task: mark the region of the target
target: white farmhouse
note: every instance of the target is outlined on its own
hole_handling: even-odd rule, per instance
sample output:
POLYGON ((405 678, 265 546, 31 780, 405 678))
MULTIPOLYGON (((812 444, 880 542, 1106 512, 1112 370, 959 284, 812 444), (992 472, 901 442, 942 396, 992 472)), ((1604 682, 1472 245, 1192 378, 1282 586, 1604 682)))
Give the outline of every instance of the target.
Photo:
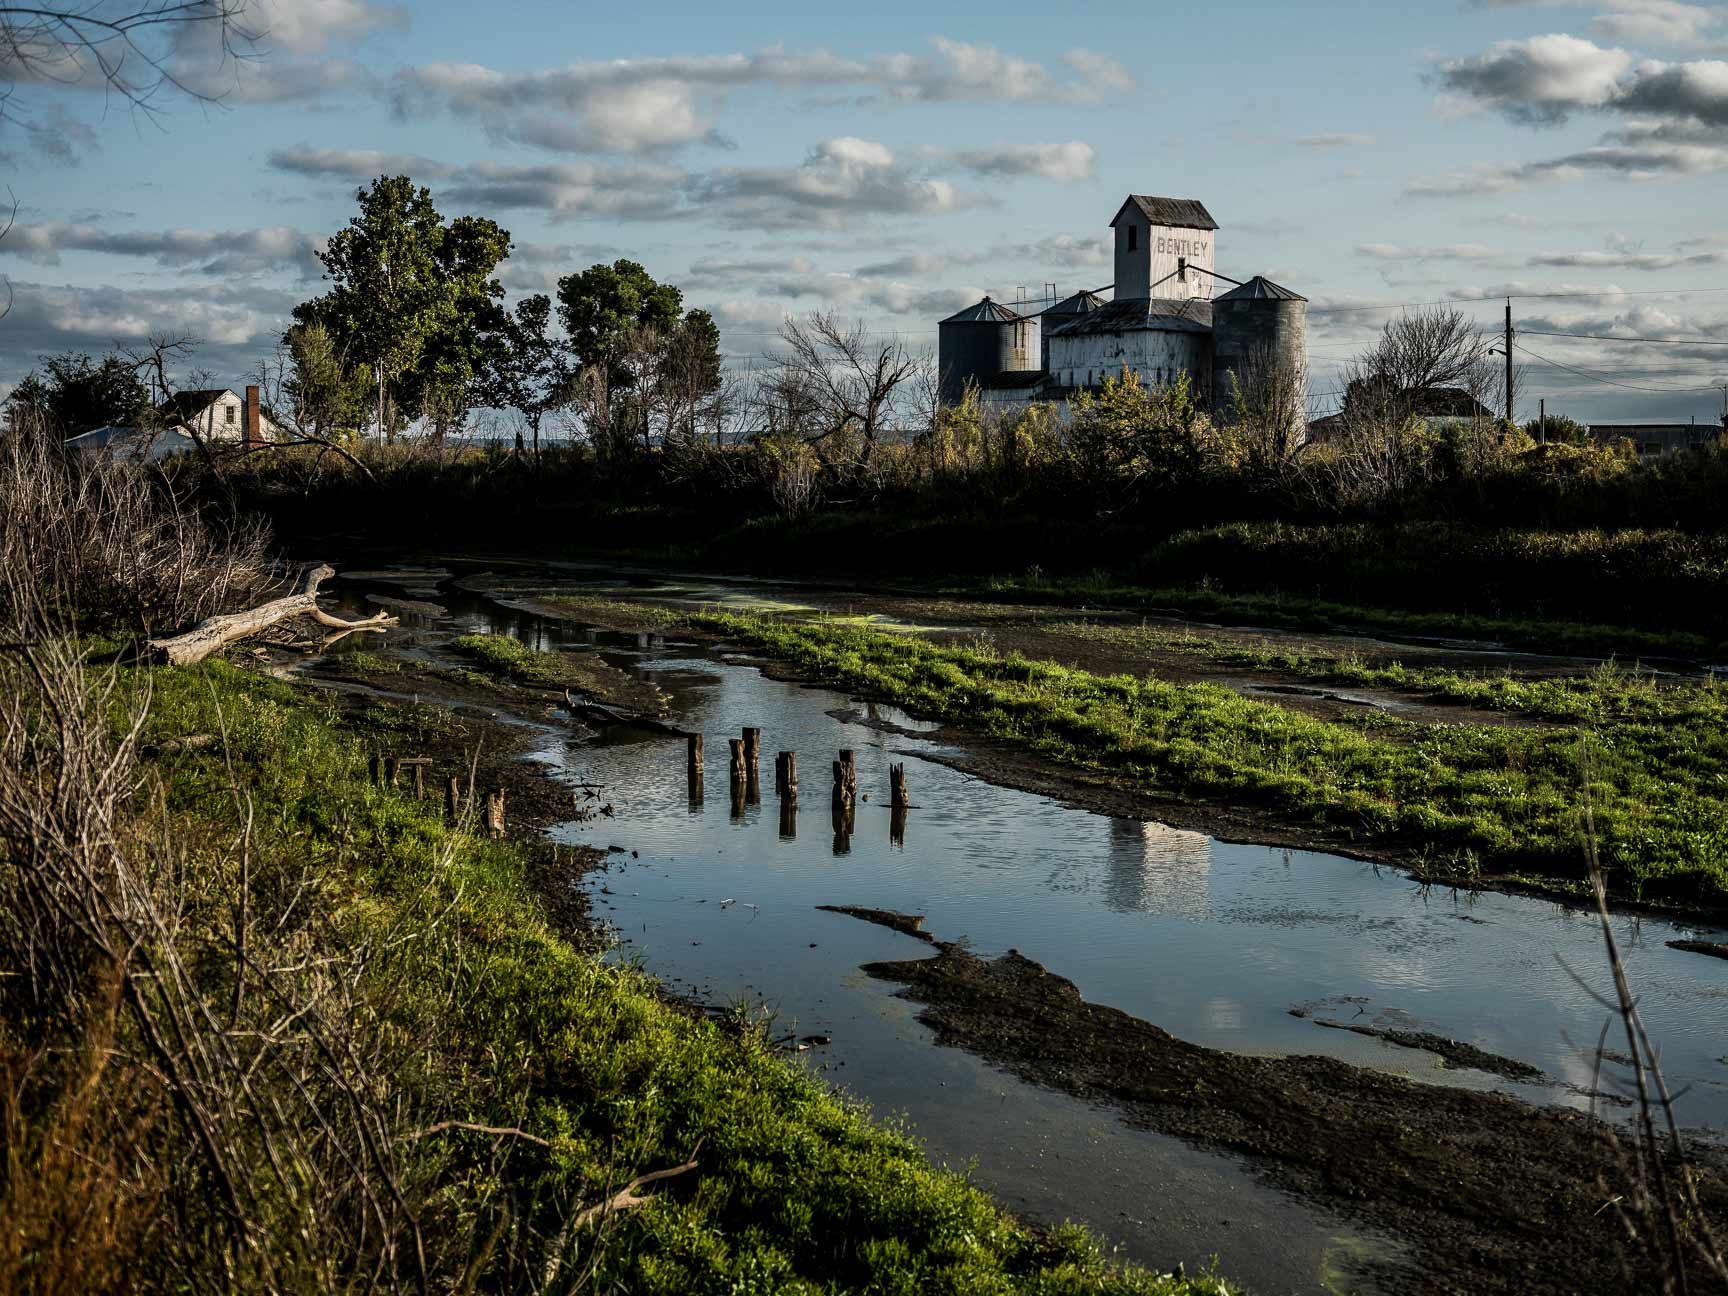
POLYGON ((186 430, 209 442, 255 444, 280 439, 280 430, 261 410, 258 385, 247 385, 244 398, 230 389, 206 389, 178 392, 158 409, 168 427, 186 430))

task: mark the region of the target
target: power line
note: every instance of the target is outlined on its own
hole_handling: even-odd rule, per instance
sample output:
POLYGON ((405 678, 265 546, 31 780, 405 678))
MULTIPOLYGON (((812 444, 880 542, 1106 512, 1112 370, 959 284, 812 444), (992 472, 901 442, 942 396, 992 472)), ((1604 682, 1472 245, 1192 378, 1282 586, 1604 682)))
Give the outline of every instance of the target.
POLYGON ((1551 337, 1671 345, 1690 345, 1720 347, 1728 347, 1728 340, 1693 338, 1626 337, 1620 336, 1546 331, 1524 328, 1519 331, 1525 335, 1551 337))
POLYGON ((1540 362, 1572 373, 1592 381, 1632 390, 1673 394, 1686 393, 1715 392, 1720 389, 1720 385, 1688 387, 1653 386, 1628 383, 1554 360, 1534 352, 1518 343, 1514 343, 1514 349, 1540 362))

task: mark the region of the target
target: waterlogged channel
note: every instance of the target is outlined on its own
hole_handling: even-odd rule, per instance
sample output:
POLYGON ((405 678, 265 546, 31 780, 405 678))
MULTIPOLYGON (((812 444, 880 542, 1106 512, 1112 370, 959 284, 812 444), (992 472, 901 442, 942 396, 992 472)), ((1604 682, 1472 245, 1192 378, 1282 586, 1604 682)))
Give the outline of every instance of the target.
MULTIPOLYGON (((861 906, 923 915, 927 931, 991 957, 1012 948, 1075 982, 1088 1001, 1112 1005, 1200 1045, 1252 1054, 1320 1053, 1431 1083, 1504 1090, 1530 1102, 1586 1106, 1603 1012, 1572 974, 1601 991, 1609 986, 1594 918, 1539 899, 1424 890, 1398 872, 1331 855, 1230 844, 1148 822, 1112 818, 988 783, 946 765, 943 735, 913 717, 831 691, 772 680, 739 655, 647 636, 616 636, 409 579, 409 593, 441 596, 455 628, 512 634, 537 647, 590 648, 670 695, 672 723, 709 736, 703 797, 688 795, 681 739, 622 728, 579 742, 552 728, 539 758, 604 790, 616 817, 560 826, 560 840, 615 849, 610 867, 588 879, 592 914, 616 929, 621 957, 637 958, 668 983, 708 1003, 765 1006, 779 1035, 818 1038, 801 1057, 883 1114, 899 1114, 940 1160, 973 1168, 977 1182, 1036 1218, 1083 1220, 1141 1262, 1194 1269, 1217 1253, 1231 1275, 1262 1293, 1373 1289, 1357 1262, 1396 1263, 1400 1247, 1267 1187, 1235 1161, 1125 1126, 1110 1113, 1024 1084, 956 1049, 934 1047, 913 1006, 858 970, 866 962, 924 957, 924 943, 816 906, 861 906), (1543 1079, 1518 1082, 1479 1070, 1446 1068, 1435 1054, 1319 1023, 1451 1037, 1541 1071, 1543 1079), (733 810, 724 742, 749 724, 762 728, 763 802, 733 810), (830 813, 828 763, 840 747, 856 750, 861 801, 849 826, 830 813), (774 793, 771 758, 781 749, 799 753, 803 797, 788 815, 774 793), (905 761, 913 806, 898 834, 888 807, 889 763, 905 761)), ((1615 932, 1687 1124, 1710 1133, 1728 1122, 1728 964, 1667 947, 1701 929, 1625 916, 1615 932)))

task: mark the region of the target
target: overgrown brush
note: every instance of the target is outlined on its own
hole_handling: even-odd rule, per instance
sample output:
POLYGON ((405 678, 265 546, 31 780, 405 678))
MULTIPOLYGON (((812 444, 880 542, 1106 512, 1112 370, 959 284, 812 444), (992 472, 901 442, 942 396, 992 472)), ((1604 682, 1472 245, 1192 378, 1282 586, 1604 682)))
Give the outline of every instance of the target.
POLYGON ((0 626, 17 623, 28 611, 19 597, 27 593, 32 610, 63 626, 76 618, 82 629, 151 633, 196 620, 270 583, 268 532, 256 519, 237 520, 214 504, 199 509, 165 477, 144 466, 96 453, 67 456, 48 437, 17 428, 0 438, 0 568, 8 577, 0 586, 0 626))

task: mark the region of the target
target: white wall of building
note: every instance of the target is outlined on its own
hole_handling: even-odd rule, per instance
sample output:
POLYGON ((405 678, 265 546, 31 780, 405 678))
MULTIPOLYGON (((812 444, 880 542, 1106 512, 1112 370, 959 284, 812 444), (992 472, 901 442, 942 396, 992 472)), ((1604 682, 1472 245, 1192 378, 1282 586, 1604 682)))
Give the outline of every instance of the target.
POLYGON ((1209 334, 1141 329, 1115 333, 1067 335, 1056 334, 1049 337, 1051 376, 1061 386, 1081 388, 1099 386, 1106 377, 1118 377, 1124 368, 1135 373, 1147 388, 1173 383, 1181 373, 1187 373, 1198 398, 1209 398, 1212 372, 1212 346, 1209 334))
POLYGON ((1145 218, 1130 210, 1115 228, 1116 256, 1115 300, 1172 299, 1213 296, 1216 231, 1150 225, 1145 218), (1177 273, 1184 258, 1188 268, 1184 277, 1166 278, 1177 273))

